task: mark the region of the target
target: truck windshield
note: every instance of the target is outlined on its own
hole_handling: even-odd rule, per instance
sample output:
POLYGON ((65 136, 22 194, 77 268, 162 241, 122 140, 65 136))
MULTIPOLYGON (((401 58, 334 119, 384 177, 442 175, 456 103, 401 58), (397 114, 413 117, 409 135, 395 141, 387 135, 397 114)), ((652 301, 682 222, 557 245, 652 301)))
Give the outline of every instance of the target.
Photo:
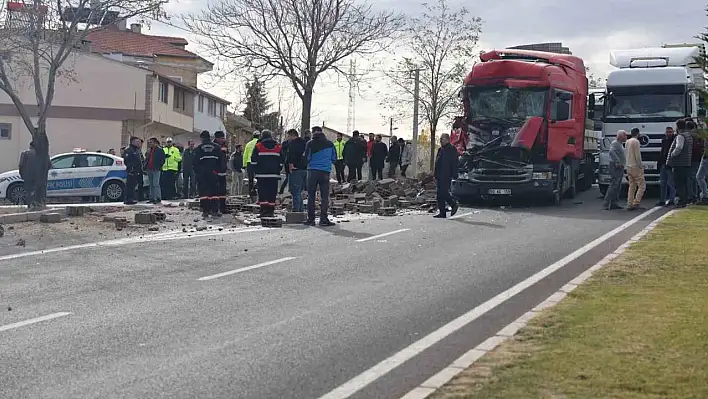
POLYGON ((537 116, 544 116, 546 99, 548 90, 544 88, 531 88, 515 89, 503 87, 471 87, 469 91, 469 105, 468 116, 470 120, 482 118, 492 118, 504 120, 537 116))
POLYGON ((624 119, 645 118, 670 118, 674 119, 686 116, 686 96, 682 93, 675 94, 665 93, 660 94, 615 94, 609 104, 606 116, 608 118, 620 118, 624 119))

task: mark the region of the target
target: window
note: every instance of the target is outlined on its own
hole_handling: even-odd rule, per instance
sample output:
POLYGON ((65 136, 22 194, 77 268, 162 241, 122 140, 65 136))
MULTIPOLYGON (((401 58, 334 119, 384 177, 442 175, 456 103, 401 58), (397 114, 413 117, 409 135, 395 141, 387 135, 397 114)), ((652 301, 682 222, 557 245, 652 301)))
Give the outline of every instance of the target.
POLYGON ((111 158, 105 156, 95 155, 87 155, 86 157, 88 162, 87 162, 89 167, 103 167, 112 166, 114 162, 115 161, 111 158))
POLYGON ((210 99, 208 101, 208 115, 211 116, 216 116, 216 103, 214 100, 210 99))
POLYGON ((174 101, 173 105, 174 109, 179 110, 186 110, 186 99, 185 101, 186 94, 185 90, 180 88, 175 87, 174 94, 174 101))
POLYGON ((224 118, 225 110, 225 106, 224 104, 220 104, 219 107, 219 115, 218 113, 219 118, 224 118))
POLYGON ((475 87, 470 90, 469 95, 468 111, 471 118, 487 118, 508 120, 508 118, 515 119, 522 121, 526 118, 536 116, 544 116, 546 97, 547 99, 547 90, 531 89, 520 89, 501 87, 475 87))
POLYGON ((51 160, 51 169, 68 169, 74 167, 74 163, 75 157, 74 155, 67 155, 63 156, 57 157, 51 160))
POLYGON ((204 112, 204 97, 203 95, 199 95, 198 102, 198 112, 204 112))
POLYGON ((572 106, 573 94, 569 92, 557 89, 553 89, 552 92, 551 115, 550 116, 551 121, 563 121, 567 120, 572 119, 572 106))
POLYGON ((0 139, 11 139, 11 124, 7 124, 3 123, 4 124, 0 124, 0 139))
POLYGON ((158 100, 163 103, 167 104, 168 102, 169 90, 169 84, 166 82, 161 82, 163 81, 159 82, 159 91, 158 100))

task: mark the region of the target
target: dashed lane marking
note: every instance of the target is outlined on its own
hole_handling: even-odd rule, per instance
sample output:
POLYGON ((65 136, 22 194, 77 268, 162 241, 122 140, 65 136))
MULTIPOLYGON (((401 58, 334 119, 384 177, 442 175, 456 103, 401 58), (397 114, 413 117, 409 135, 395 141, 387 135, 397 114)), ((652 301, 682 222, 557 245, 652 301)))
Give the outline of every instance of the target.
POLYGON ((233 270, 212 275, 199 278, 198 281, 206 281, 215 279, 256 269, 280 263, 296 259, 295 257, 287 257, 261 263, 254 265, 233 270))
POLYGON ((2 332, 14 329, 33 324, 54 319, 61 317, 70 315, 70 312, 59 312, 55 313, 15 323, 2 326, 0 326, 0 332, 2 332))
POLYGON ((355 241, 358 242, 364 242, 373 240, 384 237, 403 232, 411 230, 407 228, 403 229, 401 229, 373 236, 357 240, 355 241))

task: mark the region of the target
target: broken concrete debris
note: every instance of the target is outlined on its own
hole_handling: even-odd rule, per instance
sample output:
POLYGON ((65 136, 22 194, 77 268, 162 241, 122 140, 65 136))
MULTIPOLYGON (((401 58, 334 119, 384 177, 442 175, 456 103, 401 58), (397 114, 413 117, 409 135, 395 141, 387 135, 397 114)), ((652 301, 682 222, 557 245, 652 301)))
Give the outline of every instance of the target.
POLYGON ((45 213, 40 216, 40 222, 43 223, 60 223, 62 220, 61 214, 57 213, 45 213))

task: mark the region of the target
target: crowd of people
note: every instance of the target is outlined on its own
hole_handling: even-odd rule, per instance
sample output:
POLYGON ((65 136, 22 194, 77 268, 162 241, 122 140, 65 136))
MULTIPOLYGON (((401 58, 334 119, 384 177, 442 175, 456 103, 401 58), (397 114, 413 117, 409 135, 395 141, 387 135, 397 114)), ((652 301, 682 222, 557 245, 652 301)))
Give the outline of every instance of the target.
MULTIPOLYGON (((699 125, 691 119, 679 119, 674 126, 666 126, 657 168, 660 174, 660 206, 672 206, 682 208, 692 203, 704 205, 708 205, 708 185, 706 181, 708 174, 708 145, 699 135, 699 125)), ((642 210, 640 204, 646 189, 639 138, 640 130, 634 127, 629 134, 623 130, 618 131, 615 139, 610 146, 610 169, 611 181, 605 196, 604 210, 626 209, 619 204, 619 196, 625 169, 629 186, 628 191, 627 210, 642 210)))
MULTIPOLYGON (((307 192, 308 198, 320 198, 319 224, 324 227, 333 225, 328 216, 330 187, 330 175, 334 168, 336 180, 340 183, 364 180, 362 171, 368 163, 369 180, 383 179, 386 165, 387 177, 394 178, 399 168, 401 176, 405 177, 412 160, 412 144, 392 136, 390 145, 384 144, 382 135, 369 134, 368 141, 356 130, 346 142, 341 132, 333 142, 326 138, 321 127, 315 127, 301 135, 294 128, 286 132, 287 139, 279 144, 269 130, 255 131, 251 139, 243 145, 237 144, 229 156, 224 132, 218 131, 212 136, 207 130, 200 134, 202 142, 196 146, 191 140, 184 150, 168 138, 162 144, 155 138, 148 140, 148 150, 142 153, 142 139, 132 136, 129 146, 121 150, 128 173, 125 204, 134 204, 141 200, 143 175, 147 175, 149 191, 148 202, 157 203, 164 199, 178 199, 178 174, 182 174, 182 198, 198 197, 204 218, 218 217, 226 213, 227 173, 231 174, 230 195, 249 195, 257 198, 261 217, 274 217, 277 197, 287 187, 292 197, 292 211, 307 212, 307 225, 316 225, 316 201, 308 201, 306 210, 302 193, 307 192)), ((457 210, 457 202, 450 196, 450 186, 457 167, 457 152, 451 144, 449 135, 443 135, 436 163, 435 175, 438 186, 438 201, 441 205, 439 217, 445 217, 449 206, 453 215, 457 210)))

